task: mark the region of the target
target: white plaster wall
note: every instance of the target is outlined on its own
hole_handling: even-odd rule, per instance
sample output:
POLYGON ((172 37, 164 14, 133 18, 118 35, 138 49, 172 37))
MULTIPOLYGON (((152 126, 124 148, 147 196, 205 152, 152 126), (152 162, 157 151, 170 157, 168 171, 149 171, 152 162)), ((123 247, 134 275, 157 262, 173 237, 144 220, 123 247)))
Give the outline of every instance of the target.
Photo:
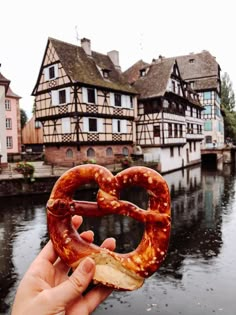
POLYGON ((2 163, 7 163, 7 158, 6 141, 6 131, 5 112, 5 88, 4 86, 0 86, 0 154, 2 155, 1 160, 2 163))

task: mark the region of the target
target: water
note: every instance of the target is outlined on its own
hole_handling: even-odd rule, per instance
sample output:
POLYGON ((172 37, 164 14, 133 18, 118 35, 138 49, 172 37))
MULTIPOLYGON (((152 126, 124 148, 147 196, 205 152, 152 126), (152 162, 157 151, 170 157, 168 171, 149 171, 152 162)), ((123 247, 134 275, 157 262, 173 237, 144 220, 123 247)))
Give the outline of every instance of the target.
MULTIPOLYGON (((223 171, 204 171, 197 167, 165 175, 171 191, 172 201, 172 231, 169 249, 167 257, 161 268, 151 277, 147 280, 141 289, 131 292, 115 292, 102 304, 98 307, 94 314, 98 315, 115 314, 134 314, 138 315, 149 314, 174 315, 178 314, 189 315, 200 315, 218 314, 231 315, 235 314, 236 268, 236 253, 235 249, 236 229, 236 197, 235 193, 236 183, 236 176, 230 167, 226 166, 223 171)), ((31 198, 23 199, 19 198, 5 199, 0 199, 0 314, 10 314, 10 307, 19 281, 31 262, 47 240, 45 206, 48 196, 40 196, 40 198, 31 198)), ((107 216, 100 219, 85 219, 82 229, 91 228, 95 230, 95 242, 99 245, 106 236, 114 236, 117 240, 117 252, 128 252, 135 248, 141 239, 143 227, 133 219, 116 216, 107 216)), ((121 196, 145 208, 147 201, 147 194, 140 189, 123 192, 121 196)), ((83 194, 83 199, 94 200, 96 191, 88 191, 83 194)))

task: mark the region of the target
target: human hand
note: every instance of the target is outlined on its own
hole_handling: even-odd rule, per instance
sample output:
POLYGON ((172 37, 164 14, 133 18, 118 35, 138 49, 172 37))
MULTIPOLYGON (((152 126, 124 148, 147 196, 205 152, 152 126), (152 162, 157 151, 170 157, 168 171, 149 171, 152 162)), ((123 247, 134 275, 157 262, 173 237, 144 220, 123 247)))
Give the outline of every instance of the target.
MULTIPOLYGON (((54 249, 51 241, 49 241, 27 270, 18 288, 12 310, 12 315, 61 315, 65 314, 68 315, 88 315, 112 292, 112 288, 107 287, 100 285, 96 286, 83 296, 83 293, 87 288, 93 277, 95 270, 95 264, 93 260, 88 257, 84 259, 74 271, 71 276, 67 276, 70 268, 61 261, 54 249)), ((105 240, 101 246, 114 251, 115 245, 115 241, 112 237, 105 240)), ((79 235, 89 242, 93 242, 93 231, 86 231, 79 235)), ((82 217, 76 216, 73 219, 73 225, 77 228, 82 224, 82 217)))

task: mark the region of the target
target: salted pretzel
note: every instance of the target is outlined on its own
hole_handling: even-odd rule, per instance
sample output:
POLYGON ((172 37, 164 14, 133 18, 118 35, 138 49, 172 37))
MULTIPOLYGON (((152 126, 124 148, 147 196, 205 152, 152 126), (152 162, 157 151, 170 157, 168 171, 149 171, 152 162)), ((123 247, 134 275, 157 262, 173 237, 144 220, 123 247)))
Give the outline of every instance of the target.
POLYGON ((48 228, 49 234, 55 249, 58 254, 65 263, 73 268, 77 266, 82 258, 89 256, 93 258, 96 264, 96 269, 94 277, 94 281, 121 290, 133 290, 141 287, 145 279, 153 274, 160 266, 166 255, 169 241, 171 224, 170 213, 170 199, 169 190, 167 184, 161 175, 152 169, 140 166, 127 168, 119 173, 115 176, 106 168, 98 165, 90 164, 86 164, 71 168, 58 179, 53 188, 47 204, 47 212, 48 228), (129 253, 122 254, 114 252, 83 240, 72 224, 72 216, 76 214, 83 216, 102 216, 112 214, 117 214, 131 217, 144 223, 145 227, 144 233, 140 243, 136 249, 129 253), (149 196, 148 210, 143 210, 130 202, 119 199, 120 190, 128 186, 138 186, 146 189, 149 196), (94 182, 98 185, 97 202, 79 201, 73 200, 73 195, 79 186, 94 182))

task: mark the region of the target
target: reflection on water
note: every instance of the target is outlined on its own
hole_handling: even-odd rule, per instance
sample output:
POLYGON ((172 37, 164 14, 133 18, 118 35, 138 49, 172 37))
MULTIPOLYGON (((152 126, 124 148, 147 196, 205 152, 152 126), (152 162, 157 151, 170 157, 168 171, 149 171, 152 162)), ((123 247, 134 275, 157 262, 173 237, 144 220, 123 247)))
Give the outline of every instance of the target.
MULTIPOLYGON (((207 315, 214 313, 229 315, 234 314, 234 294, 236 287, 236 253, 234 244, 236 237, 235 226, 236 222, 235 175, 229 167, 225 168, 223 172, 203 171, 199 167, 168 174, 164 176, 170 188, 172 199, 172 231, 169 249, 167 257, 159 271, 146 281, 142 288, 133 292, 114 292, 94 313, 98 315, 105 314, 132 314, 141 315, 145 313, 168 315, 180 314, 191 315, 207 315)), ((45 211, 47 196, 39 200, 32 198, 23 199, 15 198, 9 201, 1 198, 0 233, 0 314, 8 314, 11 303, 19 280, 47 238, 45 211)), ((85 218, 82 229, 95 229, 95 243, 100 244, 108 235, 117 238, 117 252, 129 252, 136 247, 142 236, 143 226, 139 223, 130 218, 118 216, 107 216, 99 219, 85 218)), ((147 205, 147 193, 138 187, 127 191, 123 191, 121 197, 135 203, 144 209, 147 205)), ((84 200, 94 200, 96 195, 95 191, 82 192, 84 200)))

